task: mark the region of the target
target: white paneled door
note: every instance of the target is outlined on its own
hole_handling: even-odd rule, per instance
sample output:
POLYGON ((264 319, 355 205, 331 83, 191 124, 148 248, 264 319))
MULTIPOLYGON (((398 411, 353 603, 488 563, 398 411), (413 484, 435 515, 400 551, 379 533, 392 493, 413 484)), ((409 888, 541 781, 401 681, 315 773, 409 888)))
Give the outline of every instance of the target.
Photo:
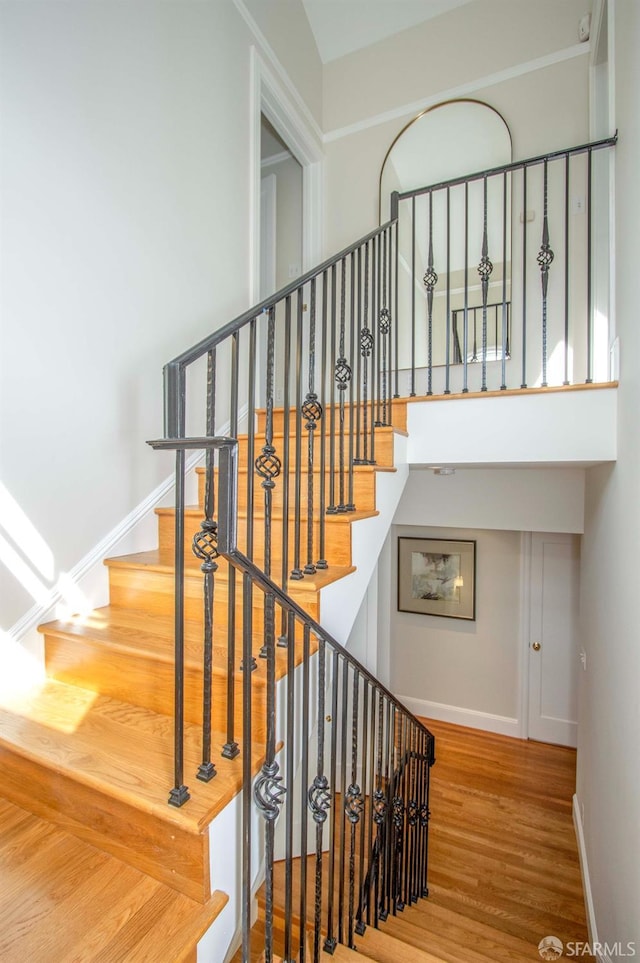
POLYGON ((573 747, 577 746, 577 702, 578 674, 580 666, 578 636, 579 576, 579 539, 576 535, 534 533, 532 537, 530 579, 530 608, 528 653, 529 663, 529 705, 528 734, 530 739, 573 747))

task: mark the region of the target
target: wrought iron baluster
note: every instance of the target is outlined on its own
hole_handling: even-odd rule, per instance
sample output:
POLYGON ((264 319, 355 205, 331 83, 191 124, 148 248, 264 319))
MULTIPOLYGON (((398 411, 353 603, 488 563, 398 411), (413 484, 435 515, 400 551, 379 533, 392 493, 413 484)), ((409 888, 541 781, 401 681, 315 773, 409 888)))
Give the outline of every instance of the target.
MULTIPOLYGON (((270 963, 273 959, 274 871, 274 846, 275 824, 286 792, 275 756, 276 749, 275 666, 275 599, 271 593, 267 593, 264 602, 265 617, 264 636, 264 644, 267 653, 266 696, 266 742, 265 761, 254 787, 254 800, 257 808, 265 820, 265 963, 270 963)), ((250 743, 246 743, 245 754, 250 756, 250 743)))
MULTIPOLYGON (((274 374, 275 358, 275 307, 269 308, 267 328, 266 399, 265 440, 261 453, 255 461, 255 470, 260 478, 264 494, 264 571, 267 576, 271 576, 272 532, 272 502, 275 479, 279 477, 282 465, 273 443, 274 374)), ((259 654, 263 659, 267 657, 266 641, 259 654)), ((265 604, 268 597, 265 595, 265 604)))
POLYGON ((593 383, 593 340, 594 336, 593 319, 592 259, 592 182, 593 178, 592 161, 592 150, 589 148, 587 156, 587 208, 586 212, 587 222, 587 371, 586 384, 593 383))
POLYGON ((299 580, 303 578, 304 574, 301 567, 301 509, 302 503, 301 480, 301 466, 302 456, 301 452, 302 412, 302 351, 303 329, 303 291, 299 288, 297 293, 296 360, 296 379, 295 452, 295 469, 294 526, 294 565, 289 577, 294 580, 299 580))
POLYGON ((447 276, 446 303, 445 335, 446 339, 445 348, 445 385, 444 394, 447 395, 451 393, 450 386, 450 362, 451 340, 451 262, 450 254, 451 242, 451 235, 450 188, 447 186, 446 195, 446 271, 447 276))
POLYGON ((247 446, 247 498, 246 521, 246 551, 247 557, 253 560, 254 544, 254 475, 252 469, 255 453, 255 393, 256 371, 256 321, 254 317, 249 324, 248 391, 247 446))
POLYGON ((176 480, 175 543, 175 591, 174 628, 175 636, 174 651, 175 665, 174 688, 174 786, 170 792, 168 801, 171 806, 181 807, 191 797, 184 782, 184 647, 184 557, 185 451, 179 448, 176 452, 176 480))
MULTIPOLYGON (((345 356, 345 322, 346 300, 346 260, 343 258, 341 273, 340 298, 340 326, 338 352, 338 357, 335 367, 335 380, 339 394, 339 502, 336 511, 345 512, 349 509, 345 501, 345 393, 351 382, 351 369, 345 356)), ((350 408, 350 419, 352 419, 352 413, 350 408)))
MULTIPOLYGON (((228 564, 227 569, 228 588, 227 592, 227 740, 222 749, 222 757, 233 760, 241 751, 235 738, 235 692, 236 668, 236 571, 234 566, 228 564)), ((239 343, 238 332, 231 337, 231 371, 229 404, 230 416, 230 435, 234 438, 238 438, 238 389, 239 343)))
MULTIPOLYGON (((358 464, 361 460, 361 400, 362 378, 362 358, 360 348, 362 325, 362 246, 358 246, 357 255, 357 313, 356 336, 356 344, 352 346, 352 355, 356 360, 356 381, 357 393, 355 405, 356 428, 355 432, 356 444, 355 456, 352 460, 352 464, 358 464)), ((351 418, 354 414, 352 406, 351 418)))
POLYGON ((554 258, 554 253, 550 246, 549 239, 548 212, 548 163, 545 159, 543 178, 543 222, 542 243, 537 256, 537 260, 541 273, 542 301, 542 386, 547 387, 547 304, 549 268, 554 258))
POLYGON ((334 952, 337 942, 335 934, 334 915, 334 904, 336 849, 338 808, 336 804, 337 748, 339 671, 339 656, 336 649, 333 656, 331 683, 332 688, 331 711, 330 788, 332 803, 332 817, 330 823, 328 880, 328 892, 330 896, 327 901, 327 934, 324 944, 324 950, 330 954, 334 952))
POLYGON ((379 235, 372 239, 371 264, 371 375, 370 384, 371 388, 370 405, 370 443, 369 464, 375 464, 375 434, 376 412, 376 395, 378 356, 376 329, 378 302, 376 296, 378 287, 377 283, 378 261, 376 254, 379 244, 379 235))
MULTIPOLYGON (((290 610, 288 619, 286 699, 286 786, 293 786, 294 778, 294 766, 296 742, 294 721, 295 717, 295 647, 296 621, 294 613, 290 610)), ((285 914, 284 959, 288 963, 293 959, 292 945, 293 935, 293 841, 294 809, 292 801, 285 809, 285 914)))
POLYGON ((416 200, 414 195, 411 200, 411 230, 412 234, 411 253, 411 370, 410 389, 409 396, 414 398, 416 394, 415 387, 415 367, 416 345, 416 297, 415 293, 416 283, 416 200))
POLYGON ((503 222, 502 226, 503 236, 503 261, 502 270, 503 274, 502 297, 502 356, 501 360, 502 370, 501 390, 506 390, 506 365, 508 346, 508 319, 507 296, 506 290, 507 282, 507 202, 508 198, 507 181, 507 173, 503 173, 503 222))
POLYGON ((382 256, 382 281, 381 304, 379 313, 378 328, 380 337, 382 358, 381 369, 382 384, 381 389, 381 417, 377 423, 379 427, 390 423, 390 413, 387 408, 391 406, 387 396, 387 367, 388 339, 391 323, 390 311, 387 305, 387 273, 388 269, 387 250, 388 231, 383 232, 382 245, 383 249, 382 256))
MULTIPOLYGON (((362 735, 358 741, 361 745, 361 767, 362 773, 360 783, 362 787, 360 792, 361 808, 361 813, 365 812, 368 771, 369 704, 369 686, 366 677, 363 681, 362 708, 362 721, 358 723, 362 735)), ((359 860, 357 890, 359 897, 358 909, 355 918, 355 932, 361 936, 365 930, 363 918, 363 903, 365 872, 365 845, 367 825, 371 821, 361 817, 359 821, 360 834, 359 845, 359 860)))
MULTIPOLYGON (((251 868, 252 836, 252 798, 249 789, 252 782, 252 762, 251 757, 252 735, 252 672, 244 672, 242 690, 243 698, 243 717, 242 736, 243 742, 242 765, 244 791, 242 795, 242 894, 243 960, 251 960, 251 924, 252 879, 251 868)), ((252 657, 252 582, 249 574, 244 574, 242 580, 243 638, 243 661, 248 665, 252 657)), ((277 771, 272 775, 277 777, 277 771)))
MULTIPOLYGON (((289 572, 289 514, 290 492, 290 421, 291 417, 290 394, 291 339, 291 296, 287 296, 285 300, 284 334, 283 397, 283 482, 282 553, 281 586, 286 591, 289 572)), ((281 629, 277 644, 281 647, 286 647, 287 641, 287 611, 282 607, 281 612, 281 629)))
POLYGON ((468 321, 469 299, 469 184, 465 180, 464 191, 464 300, 464 317, 463 340, 463 384, 462 393, 468 393, 468 321))
POLYGON ((527 388, 526 369, 527 341, 527 174, 528 170, 526 164, 523 168, 523 209, 524 211, 522 237, 522 285, 523 289, 522 294, 522 369, 521 388, 527 388))
POLYGON ((307 891, 307 843, 308 831, 307 809, 309 764, 309 723, 310 691, 310 624, 305 623, 303 629, 302 705, 301 724, 302 730, 300 735, 302 752, 300 788, 301 792, 300 805, 301 822, 300 835, 300 899, 299 908, 300 930, 300 944, 299 959, 300 963, 305 963, 306 957, 307 891))
MULTIPOLYGON (((214 575, 218 568, 217 525, 214 519, 215 507, 215 466, 214 451, 208 447, 205 458, 205 484, 204 507, 205 517, 201 524, 200 531, 193 536, 192 551, 201 562, 201 568, 204 578, 204 621, 203 672, 202 761, 198 769, 197 778, 205 782, 216 776, 216 770, 211 758, 212 675, 213 641, 214 575)), ((215 433, 215 350, 208 353, 207 364, 207 386, 206 435, 212 437, 215 433)))
POLYGON ((376 748, 377 752, 376 765, 375 790, 372 795, 372 821, 376 826, 377 862, 378 866, 375 878, 374 897, 374 925, 377 929, 380 910, 380 887, 384 879, 383 868, 387 804, 387 788, 383 780, 383 755, 386 751, 385 728, 384 723, 386 708, 383 694, 379 692, 377 711, 377 727, 376 748))
POLYGON ((304 575, 311 575, 315 573, 316 567, 313 560, 314 554, 314 462, 315 432, 318 423, 324 414, 314 387, 315 379, 316 344, 316 282, 313 278, 310 285, 309 370, 308 392, 302 407, 302 415, 305 420, 305 428, 308 434, 307 471, 307 560, 303 570, 304 575))
POLYGON ((342 670, 342 699, 340 719, 341 733, 341 773, 340 786, 342 797, 340 828, 340 839, 338 911, 338 942, 344 943, 345 874, 346 820, 345 804, 347 785, 347 769, 348 695, 349 665, 347 661, 343 659, 342 670))
MULTIPOLYGON (((368 242, 365 246, 364 261, 364 303, 363 326, 360 332, 359 340, 360 356, 362 360, 362 401, 363 457, 355 459, 357 464, 371 464, 369 457, 368 396, 368 360, 371 355, 373 344, 373 336, 368 326, 369 284, 369 245, 368 242)), ((358 445, 361 439, 358 435, 358 445)))
MULTIPOLYGON (((336 389, 335 378, 331 378, 330 388, 329 439, 329 473, 330 503, 327 509, 328 514, 336 514, 335 483, 336 435, 335 431, 336 425, 335 391, 336 389)), ((337 281, 336 265, 334 264, 331 271, 331 348, 330 371, 335 373, 336 365, 336 357, 337 281)))
POLYGON ((398 221, 397 219, 394 226, 395 248, 394 296, 394 337, 395 351, 394 355, 395 367, 395 379, 394 398, 399 398, 399 345, 398 341, 399 337, 399 325, 398 321, 399 311, 399 264, 398 221))
MULTIPOLYGON (((346 511, 355 511, 354 496, 354 441, 356 425, 356 420, 354 408, 354 381, 352 368, 350 368, 348 381, 349 387, 349 445, 348 468, 348 493, 346 511)), ((353 360, 356 356, 355 325, 355 279, 356 259, 355 252, 351 252, 350 261, 350 323, 349 356, 353 365, 353 360)))
POLYGON ((482 299, 482 380, 481 391, 487 391, 487 306, 489 282, 494 267, 488 255, 487 209, 488 205, 487 190, 487 179, 486 175, 483 179, 483 227, 482 256, 478 268, 478 273, 481 279, 482 299))
POLYGON ((318 726, 316 775, 308 791, 308 803, 316 828, 315 867, 314 924, 314 936, 313 947, 314 963, 318 963, 321 949, 322 883, 323 849, 323 830, 331 804, 331 794, 329 784, 324 771, 325 716, 326 658, 326 642, 320 637, 318 656, 318 726))
POLYGON ((320 466, 319 477, 319 511, 318 515, 319 527, 319 557, 316 563, 316 568, 321 570, 326 569, 328 565, 325 555, 325 515, 328 511, 326 504, 326 432, 327 376, 328 362, 327 358, 328 342, 327 330, 328 316, 328 273, 323 271, 322 298, 322 345, 321 398, 320 403, 324 414, 320 421, 320 447, 319 454, 320 466))
POLYGON ((569 284, 570 275, 569 270, 569 201, 570 179, 570 156, 568 153, 565 157, 565 167, 564 228, 564 309, 564 375, 563 384, 568 386, 569 382, 569 284))
POLYGON ((351 777, 351 782, 345 793, 345 814, 350 825, 349 876, 348 911, 348 946, 353 948, 354 918, 355 874, 356 827, 359 822, 363 807, 362 793, 358 781, 358 713, 360 677, 358 669, 354 667, 353 676, 352 705, 351 777))
POLYGON ((428 382, 427 395, 432 395, 433 351, 432 343, 433 339, 433 299, 434 289, 438 281, 438 276, 434 269, 433 240, 433 194, 429 191, 429 220, 428 263, 427 269, 423 277, 423 282, 427 291, 427 370, 428 382))

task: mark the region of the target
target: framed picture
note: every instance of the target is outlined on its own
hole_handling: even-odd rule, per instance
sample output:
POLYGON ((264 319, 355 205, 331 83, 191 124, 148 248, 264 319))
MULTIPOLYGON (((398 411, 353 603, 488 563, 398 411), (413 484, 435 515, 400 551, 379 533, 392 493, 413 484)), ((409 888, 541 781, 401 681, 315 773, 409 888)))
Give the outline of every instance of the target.
POLYGON ((398 542, 398 611, 469 620, 475 620, 475 573, 476 541, 446 540, 430 538, 399 537, 398 542))

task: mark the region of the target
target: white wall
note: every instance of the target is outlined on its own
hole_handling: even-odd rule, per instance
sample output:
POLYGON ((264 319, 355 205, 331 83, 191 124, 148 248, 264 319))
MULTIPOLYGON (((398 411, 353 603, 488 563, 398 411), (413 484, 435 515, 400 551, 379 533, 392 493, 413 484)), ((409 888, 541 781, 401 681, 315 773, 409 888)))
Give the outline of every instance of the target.
POLYGON ((633 941, 640 947, 640 770, 637 759, 640 742, 640 646, 638 642, 637 548, 640 542, 640 455, 637 394, 640 381, 640 330, 637 323, 637 277, 636 256, 640 218, 640 184, 638 178, 640 135, 637 92, 640 87, 640 7, 635 0, 615 0, 614 32, 616 109, 615 123, 622 134, 616 151, 616 180, 617 324, 621 345, 618 433, 618 460, 615 466, 595 468, 587 473, 585 534, 582 555, 582 636, 587 658, 580 701, 577 795, 584 812, 584 835, 598 939, 602 942, 633 941))
POLYGON ((521 619, 521 537, 519 532, 492 531, 476 529, 442 528, 414 524, 409 526, 394 526, 392 530, 390 653, 392 690, 413 710, 425 715, 517 735, 519 723, 519 662, 521 619), (476 620, 466 621, 397 611, 397 537, 424 537, 470 539, 476 541, 476 620))
POLYGON ((299 162, 293 157, 289 157, 277 163, 263 165, 262 175, 273 174, 276 178, 276 290, 285 286, 294 277, 302 273, 302 204, 303 170, 299 162), (296 268, 297 274, 290 275, 290 268, 296 268))
POLYGON ((454 475, 439 476, 428 470, 412 469, 393 520, 396 525, 437 525, 441 527, 482 528, 509 531, 532 531, 582 533, 584 526, 584 496, 585 474, 584 469, 550 468, 528 469, 473 469, 458 469, 454 475))
POLYGON ((498 0, 476 0, 452 12, 325 65, 323 108, 327 142, 327 249, 336 250, 368 231, 377 221, 379 174, 387 149, 401 128, 424 107, 461 95, 487 101, 502 113, 512 133, 514 157, 521 158, 588 140, 588 45, 577 46, 577 23, 586 10, 583 0, 540 0, 533 15, 529 5, 498 0), (523 72, 522 64, 538 67, 523 72))
MULTIPOLYGON (((2 353, 0 361, 0 473, 9 499, 2 499, 2 530, 16 557, 47 590, 106 534, 171 471, 170 457, 153 454, 144 441, 162 434, 162 364, 249 306, 250 48, 255 39, 233 2, 142 3, 8 2, 1 4, 0 50, 3 124, 2 195, 2 353), (8 536, 7 519, 18 517, 18 504, 23 531, 8 536)), ((322 95, 302 9, 288 23, 289 57, 282 48, 283 66, 298 75, 303 50, 307 65, 303 93, 317 116, 322 95)), ((32 605, 34 591, 27 591, 5 566, 1 568, 0 624, 6 629, 32 605)))

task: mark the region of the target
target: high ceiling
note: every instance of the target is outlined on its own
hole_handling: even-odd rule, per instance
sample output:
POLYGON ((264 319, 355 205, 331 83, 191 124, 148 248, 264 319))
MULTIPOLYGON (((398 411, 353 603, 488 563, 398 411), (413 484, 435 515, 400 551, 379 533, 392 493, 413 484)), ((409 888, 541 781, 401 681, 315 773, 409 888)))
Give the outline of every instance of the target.
POLYGON ((321 59, 325 63, 372 44, 410 27, 470 2, 470 0, 303 0, 308 19, 315 37, 321 59))

